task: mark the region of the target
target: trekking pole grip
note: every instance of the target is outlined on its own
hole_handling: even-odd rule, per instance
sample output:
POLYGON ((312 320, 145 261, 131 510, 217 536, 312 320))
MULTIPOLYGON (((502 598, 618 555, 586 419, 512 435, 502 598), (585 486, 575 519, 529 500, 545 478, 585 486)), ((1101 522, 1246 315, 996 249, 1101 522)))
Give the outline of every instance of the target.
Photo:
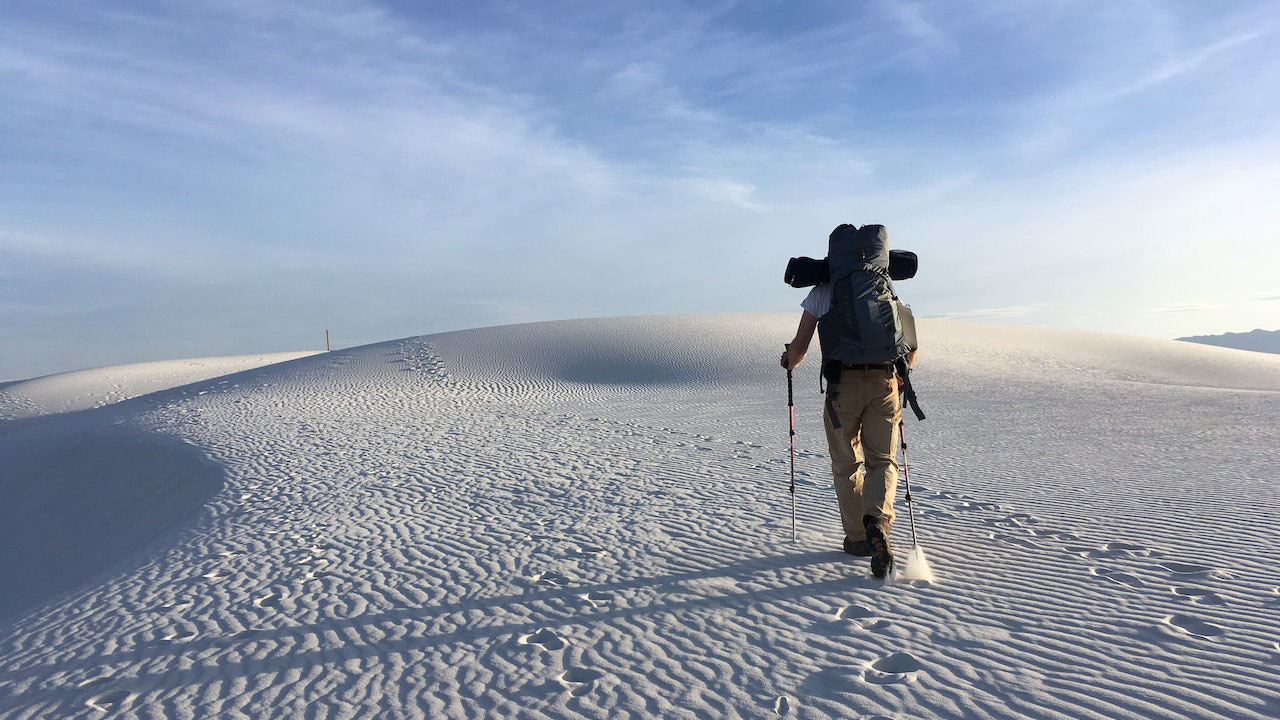
POLYGON ((786 366, 788 382, 788 403, 789 407, 794 404, 793 397, 793 375, 789 353, 790 343, 784 345, 784 351, 786 354, 786 366))

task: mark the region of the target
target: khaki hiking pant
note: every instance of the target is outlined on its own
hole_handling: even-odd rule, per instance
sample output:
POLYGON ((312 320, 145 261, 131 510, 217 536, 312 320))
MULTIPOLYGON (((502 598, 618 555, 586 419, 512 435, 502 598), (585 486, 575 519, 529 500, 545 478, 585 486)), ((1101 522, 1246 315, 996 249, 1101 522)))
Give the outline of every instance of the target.
POLYGON ((865 539, 864 514, 878 518, 886 537, 890 534, 894 516, 893 508, 898 477, 897 448, 901 409, 897 383, 893 373, 882 369, 854 369, 844 368, 838 385, 828 387, 828 400, 824 404, 824 422, 832 464, 834 483, 845 535, 854 540, 865 539))

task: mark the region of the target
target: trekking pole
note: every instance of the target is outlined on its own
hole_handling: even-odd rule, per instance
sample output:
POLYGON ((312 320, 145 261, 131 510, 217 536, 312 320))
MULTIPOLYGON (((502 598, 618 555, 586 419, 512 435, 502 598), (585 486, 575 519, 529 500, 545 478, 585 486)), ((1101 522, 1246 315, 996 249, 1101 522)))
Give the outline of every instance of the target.
POLYGON ((904 422, 900 417, 899 424, 900 441, 902 452, 902 474, 906 492, 905 498, 907 502, 912 534, 913 544, 913 548, 918 546, 912 501, 912 497, 909 482, 907 459, 907 444, 905 439, 904 422))
POLYGON ((790 479, 791 511, 791 523, 792 541, 796 543, 795 498, 796 493, 795 484, 795 419, 793 395, 793 376, 789 354, 789 343, 783 346, 787 354, 787 362, 786 366, 787 372, 789 420, 790 450, 790 479))

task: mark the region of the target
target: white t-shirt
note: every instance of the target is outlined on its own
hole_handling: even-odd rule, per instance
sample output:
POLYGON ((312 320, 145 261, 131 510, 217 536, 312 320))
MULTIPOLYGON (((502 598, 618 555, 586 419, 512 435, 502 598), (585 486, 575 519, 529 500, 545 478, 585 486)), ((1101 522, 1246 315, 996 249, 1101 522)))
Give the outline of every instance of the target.
POLYGON ((830 309, 832 304, 832 289, 830 283, 825 283, 814 286, 801 304, 803 309, 807 311, 816 318, 820 318, 826 314, 830 309))

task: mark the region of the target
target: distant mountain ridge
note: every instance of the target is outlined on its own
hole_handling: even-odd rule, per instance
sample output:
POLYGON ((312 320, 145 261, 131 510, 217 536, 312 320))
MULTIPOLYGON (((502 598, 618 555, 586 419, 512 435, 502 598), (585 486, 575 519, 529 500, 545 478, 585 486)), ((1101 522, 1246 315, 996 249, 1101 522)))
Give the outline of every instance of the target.
POLYGON ((1280 330, 1268 331, 1260 329, 1255 329, 1251 331, 1239 333, 1229 332, 1218 335, 1193 336, 1177 338, 1178 340, 1251 351, 1280 354, 1280 330))

